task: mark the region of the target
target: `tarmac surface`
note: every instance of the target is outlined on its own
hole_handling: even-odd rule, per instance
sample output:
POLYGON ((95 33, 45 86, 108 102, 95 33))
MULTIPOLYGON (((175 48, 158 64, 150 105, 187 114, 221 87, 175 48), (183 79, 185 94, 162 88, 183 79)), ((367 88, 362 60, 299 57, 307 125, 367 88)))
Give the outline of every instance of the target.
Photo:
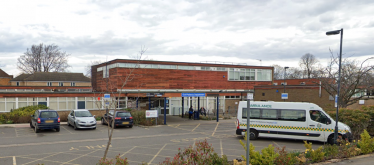
MULTIPOLYGON (((239 158, 246 153, 238 140, 243 140, 241 136, 235 136, 236 127, 235 123, 236 119, 220 120, 219 121, 191 120, 173 116, 167 116, 167 125, 163 125, 148 127, 119 128, 114 130, 111 146, 108 153, 108 158, 113 158, 117 155, 127 159, 130 164, 142 164, 140 163, 157 164, 162 162, 167 158, 172 158, 178 153, 178 149, 183 149, 190 146, 194 146, 196 141, 200 141, 207 140, 213 147, 215 152, 221 155, 226 155, 229 160, 239 158)), ((0 125, 0 165, 34 164, 43 163, 46 165, 53 164, 80 164, 87 165, 96 164, 103 156, 108 141, 107 130, 107 125, 103 125, 99 122, 96 130, 75 130, 71 127, 67 126, 66 122, 62 122, 60 133, 53 130, 44 130, 37 134, 29 126, 29 124, 18 124, 0 125)), ((271 144, 279 148, 286 146, 287 150, 295 150, 304 151, 303 141, 278 139, 260 139, 252 141, 257 151, 271 144)), ((363 156, 342 161, 332 164, 371 164, 374 160, 374 156, 363 155, 363 156)), ((313 142, 313 148, 317 148, 324 143, 313 142)))

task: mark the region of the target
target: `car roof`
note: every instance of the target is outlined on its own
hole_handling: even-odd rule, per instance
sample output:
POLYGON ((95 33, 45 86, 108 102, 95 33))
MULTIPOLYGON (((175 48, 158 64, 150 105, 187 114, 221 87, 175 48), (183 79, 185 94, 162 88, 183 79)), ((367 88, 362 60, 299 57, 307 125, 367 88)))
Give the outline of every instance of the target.
POLYGON ((43 111, 51 111, 58 112, 56 110, 46 109, 39 109, 38 111, 42 112, 43 111))
POLYGON ((72 110, 75 111, 90 111, 86 109, 75 109, 77 110, 72 110))
MULTIPOLYGON (((115 112, 124 112, 131 113, 129 111, 123 110, 118 110, 115 112)), ((113 111, 114 113, 114 110, 110 110, 108 111, 113 111)))

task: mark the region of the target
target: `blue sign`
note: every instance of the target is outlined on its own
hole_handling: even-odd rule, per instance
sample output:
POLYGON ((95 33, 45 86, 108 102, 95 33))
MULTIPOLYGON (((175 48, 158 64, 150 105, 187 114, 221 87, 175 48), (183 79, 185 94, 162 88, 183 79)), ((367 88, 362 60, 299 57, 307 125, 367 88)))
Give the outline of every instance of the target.
POLYGON ((204 93, 182 93, 182 97, 204 97, 207 95, 204 93))
POLYGON ((282 93, 281 95, 281 99, 288 99, 288 93, 282 93))

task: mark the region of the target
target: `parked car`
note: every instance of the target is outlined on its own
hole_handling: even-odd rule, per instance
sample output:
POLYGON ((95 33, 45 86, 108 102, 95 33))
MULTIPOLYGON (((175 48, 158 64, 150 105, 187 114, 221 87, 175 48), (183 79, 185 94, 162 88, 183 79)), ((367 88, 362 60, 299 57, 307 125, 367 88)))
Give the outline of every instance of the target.
POLYGON ((85 128, 92 129, 96 129, 96 120, 95 115, 92 115, 88 110, 84 109, 80 109, 78 110, 72 110, 69 114, 67 118, 67 122, 68 126, 73 126, 76 131, 76 129, 85 128))
POLYGON ((30 127, 33 128, 34 128, 35 133, 40 133, 38 132, 42 129, 55 129, 57 133, 58 132, 60 131, 60 118, 57 112, 58 111, 46 109, 48 110, 36 110, 34 114, 35 115, 31 115, 30 127))
POLYGON ((116 111, 116 113, 114 116, 114 110, 109 110, 109 113, 104 115, 101 120, 101 121, 103 125, 106 124, 111 123, 108 125, 112 126, 111 124, 114 118, 114 123, 113 127, 115 128, 121 126, 127 126, 131 128, 133 127, 133 117, 132 117, 130 112, 121 110, 116 111))

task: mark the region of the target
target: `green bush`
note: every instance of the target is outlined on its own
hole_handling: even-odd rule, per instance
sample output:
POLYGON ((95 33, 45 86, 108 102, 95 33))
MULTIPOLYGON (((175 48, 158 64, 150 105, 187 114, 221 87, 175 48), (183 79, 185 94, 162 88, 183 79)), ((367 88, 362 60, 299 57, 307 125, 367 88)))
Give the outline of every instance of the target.
POLYGON ((5 123, 9 124, 16 123, 26 123, 30 122, 31 118, 31 114, 32 116, 35 112, 35 110, 42 109, 48 109, 48 107, 44 105, 34 105, 36 106, 31 106, 23 107, 16 109, 12 110, 8 113, 4 113, 0 114, 0 123, 5 123))
POLYGON ((168 158, 160 164, 163 165, 178 165, 182 164, 187 165, 193 165, 197 164, 202 165, 227 165, 229 164, 226 156, 219 157, 217 153, 215 153, 213 148, 212 146, 208 144, 207 140, 203 140, 205 141, 199 142, 201 141, 195 142, 195 147, 190 146, 182 151, 179 147, 178 152, 173 159, 168 158))
POLYGON ((371 138, 371 137, 367 131, 365 129, 364 131, 361 135, 361 141, 358 142, 359 148, 360 148, 362 153, 365 154, 366 154, 370 153, 374 151, 374 138, 371 138))
POLYGON ((120 156, 121 155, 117 155, 115 159, 115 163, 113 164, 113 159, 107 160, 109 159, 103 160, 103 158, 99 160, 99 164, 98 162, 97 165, 127 165, 129 164, 127 160, 127 158, 122 159, 120 156))
MULTIPOLYGON (((156 125, 156 119, 154 118, 148 118, 147 120, 145 113, 147 111, 143 110, 134 110, 130 112, 133 118, 134 125, 142 125, 147 126, 156 125)), ((163 119, 159 117, 157 123, 159 125, 163 124, 163 119)))
MULTIPOLYGON (((269 146, 261 150, 261 153, 257 151, 255 151, 255 147, 250 142, 250 163, 253 165, 260 165, 264 164, 269 165, 273 165, 275 160, 279 155, 280 154, 276 153, 275 148, 273 145, 269 144, 269 146)), ((246 143, 241 140, 240 139, 240 143, 246 151, 246 143)), ((246 156, 242 155, 242 157, 246 162, 246 156)), ((247 137, 245 133, 244 137, 245 141, 247 137)))
POLYGON ((312 143, 308 143, 305 141, 304 140, 304 145, 306 148, 306 158, 310 158, 313 162, 319 162, 323 160, 324 160, 325 152, 323 152, 323 147, 321 146, 316 150, 312 149, 312 143))
MULTIPOLYGON (((354 109, 345 109, 343 108, 339 109, 339 115, 338 113, 339 121, 346 124, 351 128, 352 134, 354 139, 359 139, 360 134, 366 129, 367 129, 370 123, 370 111, 368 110, 364 107, 362 107, 362 108, 358 110, 354 109)), ((335 119, 336 113, 336 111, 327 111, 327 113, 335 119)))

